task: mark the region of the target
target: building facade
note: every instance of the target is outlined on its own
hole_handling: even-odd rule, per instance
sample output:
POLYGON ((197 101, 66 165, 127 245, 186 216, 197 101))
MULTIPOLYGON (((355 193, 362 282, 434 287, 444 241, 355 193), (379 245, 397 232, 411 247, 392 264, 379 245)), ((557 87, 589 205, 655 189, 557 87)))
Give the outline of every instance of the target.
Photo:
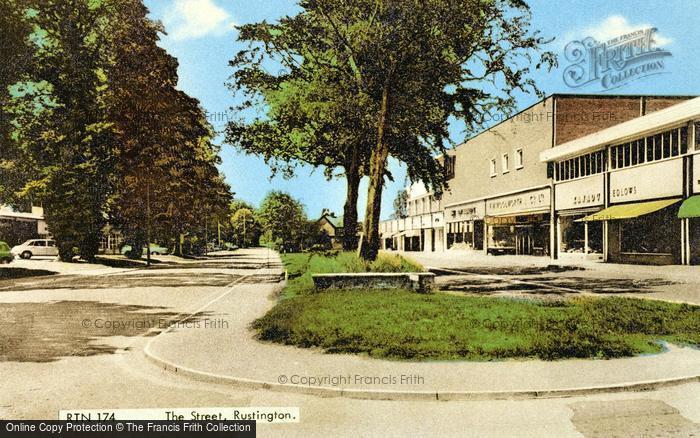
POLYGON ((36 206, 32 206, 30 211, 18 211, 6 205, 0 205, 0 240, 5 242, 12 246, 22 243, 29 239, 50 238, 50 233, 45 222, 43 208, 36 206))
POLYGON ((439 201, 419 186, 412 186, 409 191, 409 218, 383 222, 381 228, 385 248, 412 251, 432 251, 459 250, 483 253, 541 256, 604 259, 604 224, 583 219, 605 206, 605 196, 596 187, 603 189, 603 169, 607 169, 607 156, 601 150, 589 151, 578 161, 565 164, 562 170, 573 169, 577 177, 564 180, 567 174, 559 173, 560 161, 541 158, 567 144, 687 101, 690 97, 579 95, 558 94, 550 96, 463 143, 445 156, 449 188, 439 201))
POLYGON ((555 212, 558 225, 558 245, 561 258, 567 256, 573 247, 586 256, 592 254, 609 262, 662 265, 677 264, 697 264, 700 260, 700 181, 700 98, 696 98, 561 145, 541 154, 541 159, 554 167, 555 212))

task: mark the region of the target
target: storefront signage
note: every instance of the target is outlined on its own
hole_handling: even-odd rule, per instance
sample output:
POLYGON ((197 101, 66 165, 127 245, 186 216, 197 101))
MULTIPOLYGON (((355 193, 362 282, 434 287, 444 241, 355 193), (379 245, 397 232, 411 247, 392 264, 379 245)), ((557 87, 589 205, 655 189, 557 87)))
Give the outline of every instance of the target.
POLYGON ((455 222, 477 220, 482 220, 485 215, 485 206, 484 202, 478 202, 476 203, 472 203, 449 207, 446 212, 447 215, 446 222, 455 222))
POLYGON ((577 209, 604 206, 604 176, 601 174, 590 177, 556 185, 555 194, 555 207, 558 211, 563 210, 577 209))
POLYGON ((486 206, 488 216, 499 216, 513 214, 513 215, 546 210, 550 208, 551 202, 550 189, 546 188, 540 190, 523 193, 516 195, 488 200, 486 206))
POLYGON ((682 159, 677 159, 623 170, 612 173, 610 177, 610 203, 619 203, 654 199, 675 196, 681 196, 683 192, 683 178, 682 159))

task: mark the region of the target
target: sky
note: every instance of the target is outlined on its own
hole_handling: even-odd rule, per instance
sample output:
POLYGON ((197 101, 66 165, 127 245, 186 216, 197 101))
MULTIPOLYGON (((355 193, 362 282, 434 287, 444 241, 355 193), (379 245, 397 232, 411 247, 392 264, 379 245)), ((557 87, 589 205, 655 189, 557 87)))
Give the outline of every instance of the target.
MULTIPOLYGON (((561 93, 690 95, 700 95, 700 30, 697 25, 697 0, 585 0, 528 0, 532 10, 532 29, 554 40, 544 48, 559 54, 559 67, 551 72, 539 71, 531 74, 537 85, 545 94, 561 93), (662 73, 635 80, 620 88, 605 90, 599 81, 573 89, 564 80, 565 69, 571 64, 565 54, 567 43, 589 37, 601 42, 641 29, 656 27, 655 44, 671 53, 665 58, 662 73)), ((199 100, 215 129, 223 132, 227 118, 232 117, 233 94, 225 85, 233 70, 227 64, 244 45, 238 42, 235 26, 265 20, 272 22, 299 11, 295 0, 145 0, 153 19, 162 21, 167 32, 159 44, 179 60, 179 88, 199 100)), ((223 143, 221 170, 238 198, 257 205, 271 189, 286 191, 304 203, 309 218, 318 217, 325 207, 342 215, 345 198, 345 184, 343 178, 327 181, 321 169, 299 168, 294 178, 271 177, 270 169, 260 157, 245 154, 223 143)), ((386 185, 383 196, 382 219, 388 218, 392 211, 392 202, 397 192, 407 185, 405 167, 393 160, 389 165, 395 180, 386 185)), ((457 145, 468 135, 457 121, 451 128, 451 140, 457 145)), ((540 100, 534 95, 518 94, 517 109, 524 109, 540 100)), ((358 206, 361 218, 364 214, 366 179, 361 188, 358 206)), ((221 144, 223 140, 220 135, 216 141, 221 144)))

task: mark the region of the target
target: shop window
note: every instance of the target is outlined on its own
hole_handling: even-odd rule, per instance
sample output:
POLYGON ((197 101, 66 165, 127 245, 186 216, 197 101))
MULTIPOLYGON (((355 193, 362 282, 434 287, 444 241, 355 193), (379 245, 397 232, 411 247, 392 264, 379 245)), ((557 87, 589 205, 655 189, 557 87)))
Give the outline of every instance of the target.
POLYGON ((602 254, 602 222, 594 222, 588 223, 588 246, 586 252, 586 224, 582 222, 577 222, 577 220, 585 216, 581 215, 572 217, 562 217, 560 222, 562 239, 561 246, 562 253, 579 254, 587 253, 592 254, 602 254))
POLYGON ((654 142, 653 137, 647 137, 645 140, 647 161, 650 162, 654 160, 654 142))
POLYGON ((663 155, 663 159, 671 157, 671 132, 667 132, 663 134, 662 133, 663 155))
POLYGON ((625 153, 624 146, 618 146, 617 165, 618 168, 623 168, 624 166, 625 153))
POLYGON ((491 177, 495 177, 497 175, 496 166, 496 159, 491 159, 490 166, 490 173, 491 177))
POLYGON ((679 141, 679 137, 680 133, 679 130, 675 130, 670 133, 671 141, 671 156, 678 156, 680 153, 679 141))
POLYGON ((524 156, 523 149, 517 149, 515 152, 515 168, 518 169, 522 169, 524 166, 524 156))
POLYGON ((655 254, 672 254, 676 244, 677 237, 675 233, 670 232, 670 226, 676 222, 676 218, 674 214, 674 209, 668 208, 659 212, 633 219, 621 221, 620 228, 620 246, 621 252, 626 253, 655 254))
POLYGON ((627 143, 623 145, 624 156, 623 165, 625 167, 629 167, 631 164, 631 143, 627 143))
POLYGON ((643 164, 645 161, 646 156, 645 147, 645 139, 641 139, 636 141, 636 145, 638 161, 639 164, 643 164))
POLYGON ((688 127, 682 127, 680 130, 679 136, 680 146, 680 153, 685 155, 688 151, 688 127))
POLYGON ((663 153, 662 136, 659 134, 654 136, 654 160, 659 160, 663 158, 663 153))

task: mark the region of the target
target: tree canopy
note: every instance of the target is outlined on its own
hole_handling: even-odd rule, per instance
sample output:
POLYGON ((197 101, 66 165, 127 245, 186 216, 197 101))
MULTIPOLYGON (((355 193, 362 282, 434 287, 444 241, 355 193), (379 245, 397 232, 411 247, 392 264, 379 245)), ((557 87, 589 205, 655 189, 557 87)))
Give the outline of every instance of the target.
MULTIPOLYGON (((364 172, 370 179, 366 211, 364 257, 375 259, 379 246, 379 214, 389 155, 406 163, 411 181, 421 181, 439 197, 446 184, 443 167, 436 157, 445 153, 449 143, 449 124, 452 119, 461 119, 469 130, 482 129, 492 111, 508 112, 514 107, 514 91, 541 93, 528 74, 534 69, 553 66, 556 61, 553 54, 540 51, 546 40, 530 29, 530 10, 524 0, 301 0, 301 13, 274 24, 264 22, 242 27, 240 38, 251 42, 251 48, 239 54, 232 64, 240 67, 236 77, 238 86, 249 86, 258 91, 245 103, 268 111, 269 120, 275 121, 276 100, 268 96, 287 92, 289 81, 303 90, 293 92, 292 96, 305 96, 307 106, 319 103, 339 108, 346 104, 348 114, 359 113, 356 132, 364 132, 369 125, 372 135, 364 136, 369 152, 364 172), (318 78, 332 78, 342 86, 330 88, 317 99, 314 94, 318 78), (265 73, 264 66, 271 59, 285 67, 276 74, 265 73)), ((316 151, 320 142, 304 139, 305 125, 294 120, 289 126, 298 128, 300 137, 316 151)), ((301 151, 304 156, 312 156, 310 152, 301 151)))

